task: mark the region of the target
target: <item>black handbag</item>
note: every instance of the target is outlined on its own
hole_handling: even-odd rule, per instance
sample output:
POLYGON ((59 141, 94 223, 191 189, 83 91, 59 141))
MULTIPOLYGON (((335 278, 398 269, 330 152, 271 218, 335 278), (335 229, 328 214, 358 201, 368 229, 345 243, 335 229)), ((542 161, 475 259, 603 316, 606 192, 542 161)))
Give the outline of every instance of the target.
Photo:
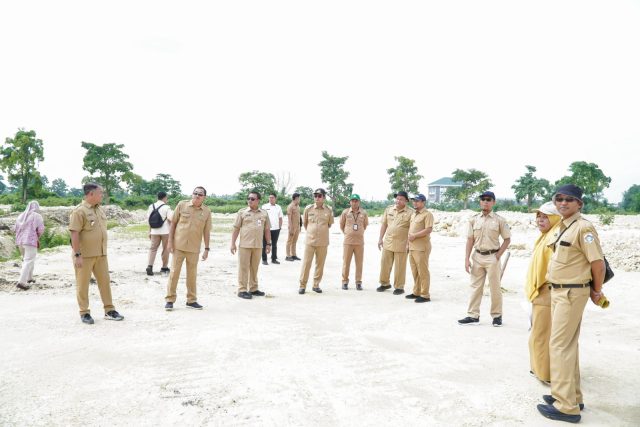
MULTIPOLYGON (((608 262, 605 256, 604 258, 605 268, 605 273, 604 277, 603 284, 608 282, 615 275, 608 262)), ((592 279, 589 283, 590 286, 593 287, 593 281, 592 279)))

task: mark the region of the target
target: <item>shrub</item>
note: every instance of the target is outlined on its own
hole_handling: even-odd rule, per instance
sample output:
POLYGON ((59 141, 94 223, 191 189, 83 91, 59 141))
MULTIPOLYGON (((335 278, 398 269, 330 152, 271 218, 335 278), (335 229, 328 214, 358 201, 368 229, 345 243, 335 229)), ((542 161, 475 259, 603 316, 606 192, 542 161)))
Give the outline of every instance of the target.
POLYGON ((61 233, 57 233, 51 228, 46 227, 44 233, 40 237, 40 249, 52 248, 54 247, 68 245, 70 244, 70 237, 68 232, 61 233))

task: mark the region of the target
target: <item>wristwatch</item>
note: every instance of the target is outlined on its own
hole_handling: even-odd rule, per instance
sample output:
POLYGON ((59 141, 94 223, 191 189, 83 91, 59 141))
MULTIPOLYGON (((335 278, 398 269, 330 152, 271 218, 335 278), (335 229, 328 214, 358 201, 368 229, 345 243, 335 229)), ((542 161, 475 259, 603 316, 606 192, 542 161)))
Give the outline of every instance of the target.
POLYGON ((77 252, 73 255, 77 258, 81 256, 81 253, 79 252, 77 252))
POLYGON ((210 251, 210 248, 209 247, 205 247, 204 250, 206 251, 210 251))

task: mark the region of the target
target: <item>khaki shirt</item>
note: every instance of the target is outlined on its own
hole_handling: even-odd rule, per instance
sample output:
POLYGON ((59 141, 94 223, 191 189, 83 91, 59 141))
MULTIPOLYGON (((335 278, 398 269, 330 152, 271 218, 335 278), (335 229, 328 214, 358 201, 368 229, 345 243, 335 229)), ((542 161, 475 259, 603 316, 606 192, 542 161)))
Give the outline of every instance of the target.
POLYGON ((481 211, 470 218, 467 231, 467 238, 474 238, 474 243, 473 248, 479 251, 485 251, 498 250, 501 246, 499 238, 501 236, 503 240, 511 237, 510 228, 505 219, 492 211, 486 217, 481 211))
POLYGON ((173 247, 181 251, 199 253, 204 236, 209 234, 211 229, 211 212, 209 208, 203 204, 199 207, 195 207, 191 200, 185 200, 178 203, 173 215, 173 221, 176 225, 175 233, 173 237, 173 247))
POLYGON ((349 245, 364 245, 364 232, 367 227, 369 222, 367 213, 364 209, 360 208, 358 212, 354 213, 351 208, 347 208, 342 213, 340 219, 340 227, 344 234, 344 244, 349 245))
POLYGON ((581 217, 579 212, 562 221, 555 237, 550 243, 554 242, 563 230, 566 230, 555 245, 555 251, 550 262, 546 277, 548 282, 556 284, 586 284, 592 279, 591 268, 591 262, 604 259, 598 235, 592 223, 581 217), (572 225, 573 220, 577 221, 572 225))
POLYGON ((83 257, 107 256, 107 218, 105 213, 99 205, 92 206, 84 200, 70 213, 70 219, 69 230, 79 232, 80 244, 80 251, 83 257))
POLYGON ((238 211, 233 227, 239 231, 239 247, 244 248, 262 248, 265 234, 265 230, 270 230, 270 223, 267 211, 259 209, 254 211, 247 207, 238 211))
MULTIPOLYGON (((420 212, 414 211, 412 215, 409 230, 409 234, 417 233, 428 228, 433 227, 434 221, 433 214, 426 209, 424 209, 420 212)), ((409 241, 409 250, 425 252, 430 244, 430 233, 426 235, 426 236, 409 241)))
POLYGON ((396 206, 392 204, 392 206, 387 207, 382 217, 382 224, 387 226, 382 247, 386 250, 394 252, 406 252, 406 247, 408 239, 409 228, 411 216, 414 211, 413 209, 407 206, 402 210, 398 210, 396 206))
POLYGON ((300 206, 295 204, 292 201, 287 208, 287 214, 290 218, 289 225, 288 223, 289 230, 294 231, 294 232, 300 230, 300 206))
POLYGON ((306 237, 306 245, 313 246, 329 246, 329 227, 334 223, 333 212, 329 206, 325 205, 321 208, 317 208, 315 204, 311 204, 305 207, 303 215, 303 222, 307 232, 306 237))

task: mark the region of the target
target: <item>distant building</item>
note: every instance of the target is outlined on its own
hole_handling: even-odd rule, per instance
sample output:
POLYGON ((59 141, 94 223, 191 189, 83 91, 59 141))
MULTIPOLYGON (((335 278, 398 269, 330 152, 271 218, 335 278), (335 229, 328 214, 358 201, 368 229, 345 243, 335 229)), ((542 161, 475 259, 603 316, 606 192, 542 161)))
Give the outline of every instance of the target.
POLYGON ((439 203, 445 200, 447 198, 443 195, 447 189, 453 187, 460 187, 463 185, 461 183, 455 182, 449 177, 444 177, 440 179, 428 184, 428 201, 432 203, 439 203))

